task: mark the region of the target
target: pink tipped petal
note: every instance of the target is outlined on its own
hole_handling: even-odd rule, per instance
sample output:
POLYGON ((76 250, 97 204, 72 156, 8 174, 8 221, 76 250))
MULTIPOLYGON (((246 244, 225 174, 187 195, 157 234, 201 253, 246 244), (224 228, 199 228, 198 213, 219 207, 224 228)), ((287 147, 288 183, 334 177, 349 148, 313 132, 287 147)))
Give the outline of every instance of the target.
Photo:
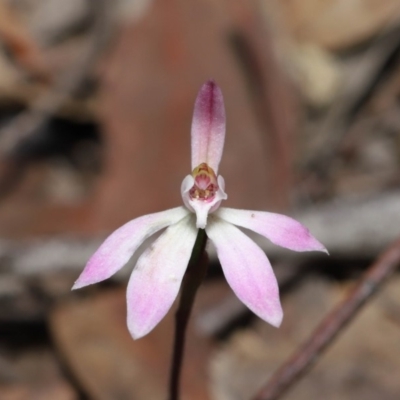
POLYGON ((225 137, 225 111, 222 91, 214 81, 210 80, 203 85, 200 90, 195 103, 191 134, 192 146, 192 170, 202 163, 207 163, 217 174, 219 165, 222 155, 225 137))
POLYGON ((295 220, 284 215, 274 213, 234 209, 228 208, 221 208, 215 213, 218 217, 226 221, 244 228, 249 229, 269 239, 272 243, 296 251, 322 251, 327 252, 324 246, 316 239, 312 236, 307 228, 295 220))
POLYGON ((263 251, 248 237, 236 227, 226 222, 214 217, 210 217, 209 223, 206 229, 206 233, 215 246, 223 271, 228 282, 231 287, 240 300, 251 310, 262 319, 274 326, 278 327, 281 323, 283 315, 279 297, 279 290, 274 273, 268 259, 263 251))
POLYGON ((76 289, 105 280, 115 273, 125 265, 139 246, 150 236, 169 225, 178 222, 190 213, 185 207, 179 207, 161 212, 143 216, 135 219, 127 223, 112 233, 94 254, 90 259, 72 289, 76 289))
POLYGON ((190 258, 197 234, 193 221, 193 216, 189 216, 170 227, 141 255, 132 273, 127 290, 127 309, 128 313, 127 320, 129 331, 134 339, 138 339, 151 331, 167 313, 176 298, 186 269, 190 258))

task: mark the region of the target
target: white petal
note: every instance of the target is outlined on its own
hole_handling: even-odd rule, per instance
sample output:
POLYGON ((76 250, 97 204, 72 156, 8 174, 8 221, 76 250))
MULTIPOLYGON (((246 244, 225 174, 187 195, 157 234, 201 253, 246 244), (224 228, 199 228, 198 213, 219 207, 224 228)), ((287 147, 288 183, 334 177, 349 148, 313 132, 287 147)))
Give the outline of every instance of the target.
POLYGON ((72 289, 76 289, 105 280, 114 274, 126 264, 137 249, 145 240, 158 231, 182 219, 190 213, 185 207, 178 207, 176 208, 143 216, 135 219, 127 223, 112 233, 103 243, 90 259, 72 289))
POLYGON ((181 195, 184 203, 187 208, 192 212, 194 212, 194 210, 191 205, 190 202, 189 190, 193 187, 195 181, 192 175, 187 175, 183 180, 181 186, 181 195))
POLYGON ((129 330, 133 338, 137 339, 149 333, 159 322, 169 310, 178 294, 182 279, 187 267, 197 235, 197 231, 194 226, 193 216, 190 215, 167 229, 140 257, 132 273, 127 290, 127 308, 128 312, 127 321, 129 330))
POLYGON ((279 326, 282 320, 283 315, 279 297, 279 288, 273 271, 268 259, 263 251, 248 237, 236 227, 224 221, 217 218, 213 215, 210 219, 206 229, 206 233, 215 246, 225 276, 229 284, 240 300, 246 305, 257 315, 274 326, 279 326))

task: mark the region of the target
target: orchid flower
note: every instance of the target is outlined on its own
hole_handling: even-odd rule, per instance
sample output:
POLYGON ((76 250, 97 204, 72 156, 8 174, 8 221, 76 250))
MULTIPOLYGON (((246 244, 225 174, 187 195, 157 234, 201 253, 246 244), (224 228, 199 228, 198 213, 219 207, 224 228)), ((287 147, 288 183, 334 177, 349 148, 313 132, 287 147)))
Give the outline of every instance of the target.
POLYGON ((127 289, 127 323, 129 331, 135 340, 150 332, 168 312, 177 296, 186 270, 199 229, 205 229, 207 235, 214 245, 226 279, 238 298, 253 312, 262 319, 276 327, 280 325, 283 317, 277 281, 269 261, 263 250, 241 231, 237 226, 251 230, 265 237, 275 244, 296 251, 326 251, 323 245, 314 238, 305 227, 293 219, 276 213, 242 210, 220 207, 221 201, 227 199, 224 180, 217 172, 222 155, 225 137, 225 112, 222 92, 214 81, 208 81, 202 86, 196 100, 191 132, 191 151, 192 173, 185 177, 181 186, 181 193, 184 205, 179 207, 133 219, 112 233, 90 259, 72 289, 76 289, 105 280, 122 268, 144 241, 160 230, 167 228, 141 255, 130 277, 127 289))

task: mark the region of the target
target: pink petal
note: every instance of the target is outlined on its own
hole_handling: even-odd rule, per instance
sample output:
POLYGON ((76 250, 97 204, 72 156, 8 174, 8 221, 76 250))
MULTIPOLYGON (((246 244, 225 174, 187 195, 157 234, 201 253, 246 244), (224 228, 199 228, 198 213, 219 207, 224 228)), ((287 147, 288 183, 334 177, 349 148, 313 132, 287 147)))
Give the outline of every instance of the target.
POLYGON ((228 208, 220 208, 215 214, 220 218, 231 223, 253 231, 269 239, 272 243, 296 251, 322 251, 327 252, 324 246, 316 239, 312 236, 307 228, 295 220, 284 215, 274 213, 234 209, 228 208))
POLYGON ((129 330, 134 339, 138 339, 151 331, 167 313, 178 294, 179 289, 190 258, 197 234, 194 223, 194 216, 191 215, 171 226, 143 253, 132 273, 127 290, 127 306, 128 312, 127 321, 129 330))
POLYGON ((90 259, 72 289, 76 289, 105 280, 114 274, 126 264, 137 249, 146 239, 158 231, 171 224, 175 223, 188 215, 189 211, 183 207, 179 207, 161 212, 143 216, 135 219, 127 223, 112 233, 99 248, 90 259))
POLYGON ((225 111, 223 97, 221 90, 215 82, 210 80, 202 86, 198 94, 195 104, 191 131, 192 151, 192 169, 205 162, 213 169, 217 175, 218 168, 222 155, 225 137, 225 111))
POLYGON ((206 233, 215 246, 225 276, 229 284, 240 300, 251 310, 258 316, 272 325, 278 327, 281 323, 283 315, 279 298, 279 288, 273 271, 268 259, 263 251, 248 237, 236 227, 222 220, 210 216, 210 220, 209 224, 206 228, 206 233))

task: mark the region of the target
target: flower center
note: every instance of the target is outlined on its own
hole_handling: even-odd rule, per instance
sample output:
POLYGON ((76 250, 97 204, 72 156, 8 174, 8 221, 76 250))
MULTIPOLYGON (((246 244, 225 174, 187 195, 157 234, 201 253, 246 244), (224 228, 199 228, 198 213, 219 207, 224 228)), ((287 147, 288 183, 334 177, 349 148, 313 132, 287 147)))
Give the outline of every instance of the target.
POLYGON ((210 201, 214 198, 218 188, 217 178, 213 169, 206 164, 207 163, 203 163, 198 166, 192 171, 192 175, 195 181, 193 187, 190 189, 189 194, 190 198, 193 199, 206 201, 210 201))

